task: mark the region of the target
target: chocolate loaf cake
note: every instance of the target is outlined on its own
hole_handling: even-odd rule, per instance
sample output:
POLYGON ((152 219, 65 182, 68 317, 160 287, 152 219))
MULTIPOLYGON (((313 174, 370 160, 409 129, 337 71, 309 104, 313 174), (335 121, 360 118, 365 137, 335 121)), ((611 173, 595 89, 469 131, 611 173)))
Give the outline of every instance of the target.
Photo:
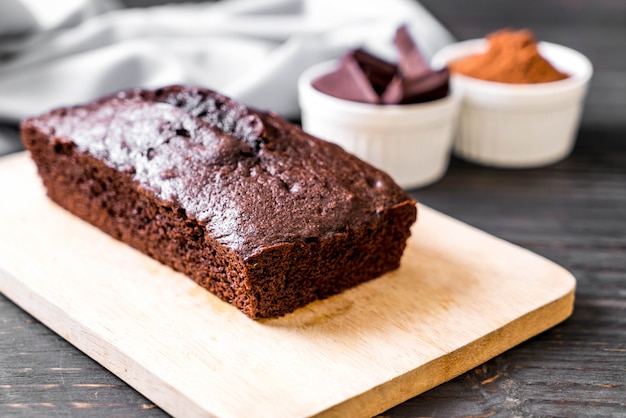
POLYGON ((397 268, 416 215, 416 203, 387 175, 332 144, 310 136, 277 115, 254 110, 208 89, 173 86, 155 90, 137 90, 122 92, 86 105, 57 109, 40 116, 26 119, 21 124, 22 139, 36 164, 50 199, 116 238, 184 274, 252 318, 280 316, 397 268))

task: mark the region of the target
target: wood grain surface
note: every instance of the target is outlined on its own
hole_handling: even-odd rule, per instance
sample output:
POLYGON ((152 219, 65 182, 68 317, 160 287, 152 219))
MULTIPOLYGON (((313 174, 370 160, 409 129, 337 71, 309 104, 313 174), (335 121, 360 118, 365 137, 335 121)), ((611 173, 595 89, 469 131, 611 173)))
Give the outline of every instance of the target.
POLYGON ((253 321, 175 271, 119 242, 49 201, 27 152, 0 159, 0 193, 16 197, 0 209, 4 223, 0 225, 0 291, 67 340, 172 414, 183 417, 215 416, 222 417, 262 416, 295 418, 309 416, 357 417, 372 416, 460 374, 566 319, 572 312, 575 283, 572 274, 546 259, 421 206, 399 270, 323 301, 316 302, 283 317, 253 321))
MULTIPOLYGON (((620 0, 585 1, 529 0, 522 2, 427 0, 421 1, 460 39, 471 39, 503 27, 530 27, 542 39, 573 47, 588 56, 594 64, 594 73, 577 144, 571 156, 556 165, 534 170, 493 170, 454 159, 443 181, 412 193, 422 202, 488 232, 548 257, 570 270, 578 278, 574 315, 562 324, 444 384, 383 413, 383 417, 459 416, 534 417, 547 416, 586 416, 623 417, 626 406, 626 59, 622 52, 626 49, 626 4, 620 0)), ((164 417, 166 413, 5 298, 0 295, 0 417, 164 417)), ((20 148, 16 140, 10 150, 20 148)), ((5 128, 15 134, 14 126, 5 128)))

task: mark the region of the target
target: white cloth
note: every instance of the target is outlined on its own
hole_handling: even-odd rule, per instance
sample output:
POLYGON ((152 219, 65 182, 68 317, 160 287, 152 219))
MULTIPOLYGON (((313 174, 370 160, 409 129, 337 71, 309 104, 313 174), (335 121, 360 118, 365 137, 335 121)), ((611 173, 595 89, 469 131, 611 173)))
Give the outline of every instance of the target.
POLYGON ((394 59, 393 35, 400 24, 405 23, 425 54, 429 56, 453 38, 426 10, 413 0, 233 0, 215 3, 165 5, 148 8, 123 9, 113 0, 2 0, 0 7, 0 121, 15 122, 26 116, 40 113, 57 106, 82 103, 121 89, 144 87, 150 88, 179 83, 211 88, 261 109, 271 109, 289 117, 298 117, 297 78, 304 69, 318 62, 339 57, 345 50, 361 46, 388 59, 394 59))

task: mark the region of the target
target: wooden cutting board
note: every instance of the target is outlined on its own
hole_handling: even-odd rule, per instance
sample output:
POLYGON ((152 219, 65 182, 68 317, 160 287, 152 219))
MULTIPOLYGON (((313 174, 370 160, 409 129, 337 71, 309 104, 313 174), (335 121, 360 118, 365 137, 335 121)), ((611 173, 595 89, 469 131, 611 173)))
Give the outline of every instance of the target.
POLYGON ((284 317, 255 322, 199 287, 194 282, 108 236, 48 201, 27 153, 0 159, 0 292, 174 416, 261 417, 294 417, 315 416, 358 417, 375 415, 456 376, 566 319, 573 310, 575 280, 569 272, 540 256, 489 235, 422 205, 400 269, 329 299, 311 304, 284 317))

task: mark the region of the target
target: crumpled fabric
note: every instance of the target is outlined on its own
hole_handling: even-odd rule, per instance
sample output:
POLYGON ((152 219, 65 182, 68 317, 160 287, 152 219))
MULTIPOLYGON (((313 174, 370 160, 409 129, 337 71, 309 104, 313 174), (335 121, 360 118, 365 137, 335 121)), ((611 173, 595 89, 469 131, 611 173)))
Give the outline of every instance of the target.
POLYGON ((41 113, 55 107, 83 103, 122 89, 137 88, 154 88, 171 84, 197 85, 216 90, 257 108, 273 110, 288 118, 298 118, 297 80, 302 71, 318 62, 338 58, 348 49, 362 47, 384 58, 395 60, 393 36, 398 26, 405 23, 427 58, 454 38, 417 2, 409 0, 234 0, 212 3, 170 4, 145 8, 125 8, 115 0, 3 0, 0 6, 0 121, 14 124, 26 116, 41 113))

